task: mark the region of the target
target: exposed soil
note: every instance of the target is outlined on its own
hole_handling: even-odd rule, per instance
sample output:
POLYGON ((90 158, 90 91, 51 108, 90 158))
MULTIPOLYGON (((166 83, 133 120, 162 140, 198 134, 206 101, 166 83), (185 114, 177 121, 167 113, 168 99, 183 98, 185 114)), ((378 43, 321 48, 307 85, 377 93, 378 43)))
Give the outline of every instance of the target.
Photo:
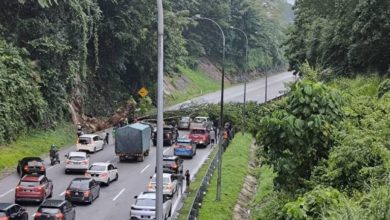
POLYGON ((258 166, 257 161, 254 155, 256 155, 256 145, 253 143, 251 147, 250 154, 251 155, 249 167, 249 173, 246 177, 243 186, 236 204, 233 211, 233 219, 236 220, 243 220, 250 219, 250 210, 248 206, 252 200, 256 193, 256 188, 257 180, 255 176, 251 175, 256 167, 258 166))

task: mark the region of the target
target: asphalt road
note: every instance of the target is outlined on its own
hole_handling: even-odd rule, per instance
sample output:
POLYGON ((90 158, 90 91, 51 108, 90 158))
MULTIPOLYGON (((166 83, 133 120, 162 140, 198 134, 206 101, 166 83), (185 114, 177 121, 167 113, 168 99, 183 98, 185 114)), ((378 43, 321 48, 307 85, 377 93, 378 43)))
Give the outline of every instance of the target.
MULTIPOLYGON (((281 96, 285 90, 285 83, 291 82, 295 80, 295 76, 290 72, 282 72, 284 73, 274 74, 268 77, 267 88, 267 101, 277 97, 281 96)), ((254 80, 247 83, 246 101, 252 101, 262 103, 265 101, 265 78, 254 80)), ((220 91, 218 91, 187 101, 180 103, 170 107, 166 108, 166 110, 176 110, 189 104, 194 103, 198 104, 209 103, 213 103, 215 104, 220 102, 220 98, 221 96, 220 91)), ((243 102, 244 96, 244 86, 245 85, 241 84, 225 89, 224 96, 224 102, 243 102)))
MULTIPOLYGON (((92 205, 78 205, 76 208, 76 219, 83 220, 91 219, 96 220, 106 220, 129 219, 130 206, 134 203, 134 196, 147 189, 150 176, 154 175, 156 147, 151 147, 150 155, 146 157, 144 162, 138 162, 120 163, 114 152, 114 147, 110 139, 110 145, 106 146, 104 150, 91 155, 91 162, 105 162, 109 161, 113 163, 118 167, 119 173, 119 180, 114 182, 107 187, 102 187, 99 198, 94 201, 92 205)), ((64 199, 64 191, 72 179, 78 177, 83 176, 83 174, 76 174, 64 175, 64 163, 53 166, 49 166, 49 158, 45 158, 48 178, 52 179, 54 186, 53 199, 64 199)), ((281 95, 280 91, 284 91, 284 82, 295 80, 291 73, 281 73, 269 77, 268 82, 268 100, 281 95)), ((14 202, 14 190, 19 181, 19 176, 15 173, 0 180, 0 202, 14 202)), ((206 149, 198 149, 197 154, 193 159, 184 159, 184 170, 189 169, 192 176, 198 170, 208 156, 211 149, 209 145, 206 149)), ((259 79, 247 84, 247 100, 260 102, 264 101, 264 79, 259 79)), ((237 85, 229 88, 225 90, 225 102, 242 102, 243 98, 243 85, 237 85)), ((220 92, 215 92, 195 99, 192 101, 199 103, 209 102, 214 103, 218 103, 220 98, 220 92)), ((37 211, 38 204, 22 204, 27 208, 31 220, 33 215, 37 211)), ((63 163, 65 154, 75 150, 75 145, 60 151, 60 158, 63 163)), ((173 149, 170 147, 164 147, 164 154, 173 154, 173 149)), ((174 208, 176 207, 180 198, 177 195, 173 198, 174 208)), ((179 108, 183 103, 179 104, 166 110, 179 108)), ((180 136, 184 135, 188 132, 180 131, 180 136)), ((25 155, 28 156, 36 156, 34 155, 25 155)))

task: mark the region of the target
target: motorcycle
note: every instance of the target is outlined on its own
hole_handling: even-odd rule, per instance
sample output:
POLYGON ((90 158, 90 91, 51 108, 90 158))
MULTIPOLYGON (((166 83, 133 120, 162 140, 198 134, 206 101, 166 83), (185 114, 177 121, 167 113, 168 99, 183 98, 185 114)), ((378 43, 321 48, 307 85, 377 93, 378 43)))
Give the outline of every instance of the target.
POLYGON ((58 153, 54 154, 56 155, 51 155, 50 158, 50 162, 51 166, 52 166, 58 163, 59 165, 60 163, 60 161, 58 153))

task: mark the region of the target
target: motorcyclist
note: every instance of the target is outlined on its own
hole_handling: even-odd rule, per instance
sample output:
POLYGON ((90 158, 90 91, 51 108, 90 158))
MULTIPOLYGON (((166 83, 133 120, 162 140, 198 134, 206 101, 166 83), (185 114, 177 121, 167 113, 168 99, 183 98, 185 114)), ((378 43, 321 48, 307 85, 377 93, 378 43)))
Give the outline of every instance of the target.
POLYGON ((81 124, 78 124, 77 127, 77 134, 79 138, 82 134, 83 135, 82 127, 81 124))
POLYGON ((59 155, 58 150, 56 145, 52 144, 50 150, 50 156, 51 162, 53 165, 55 161, 59 161, 59 155))

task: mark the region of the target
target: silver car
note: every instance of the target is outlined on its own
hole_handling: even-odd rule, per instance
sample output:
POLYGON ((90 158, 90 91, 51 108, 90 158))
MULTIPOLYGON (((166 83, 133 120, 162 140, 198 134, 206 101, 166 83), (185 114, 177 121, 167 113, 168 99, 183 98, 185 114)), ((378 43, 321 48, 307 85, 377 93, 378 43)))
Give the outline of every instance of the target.
POLYGON ((70 152, 69 154, 64 157, 66 157, 65 164, 65 173, 67 173, 71 171, 77 171, 84 172, 89 168, 90 164, 90 159, 89 155, 86 154, 86 152, 70 152))
MULTIPOLYGON (((134 220, 155 219, 155 212, 156 194, 153 192, 144 192, 137 196, 133 197, 137 200, 135 202, 131 207, 130 214, 130 220, 134 220)), ((172 200, 164 196, 163 199, 163 213, 164 219, 168 219, 171 215, 172 211, 172 200)))
POLYGON ((181 117, 181 118, 178 125, 178 129, 182 129, 185 130, 183 129, 189 130, 191 121, 191 118, 189 117, 181 117))

